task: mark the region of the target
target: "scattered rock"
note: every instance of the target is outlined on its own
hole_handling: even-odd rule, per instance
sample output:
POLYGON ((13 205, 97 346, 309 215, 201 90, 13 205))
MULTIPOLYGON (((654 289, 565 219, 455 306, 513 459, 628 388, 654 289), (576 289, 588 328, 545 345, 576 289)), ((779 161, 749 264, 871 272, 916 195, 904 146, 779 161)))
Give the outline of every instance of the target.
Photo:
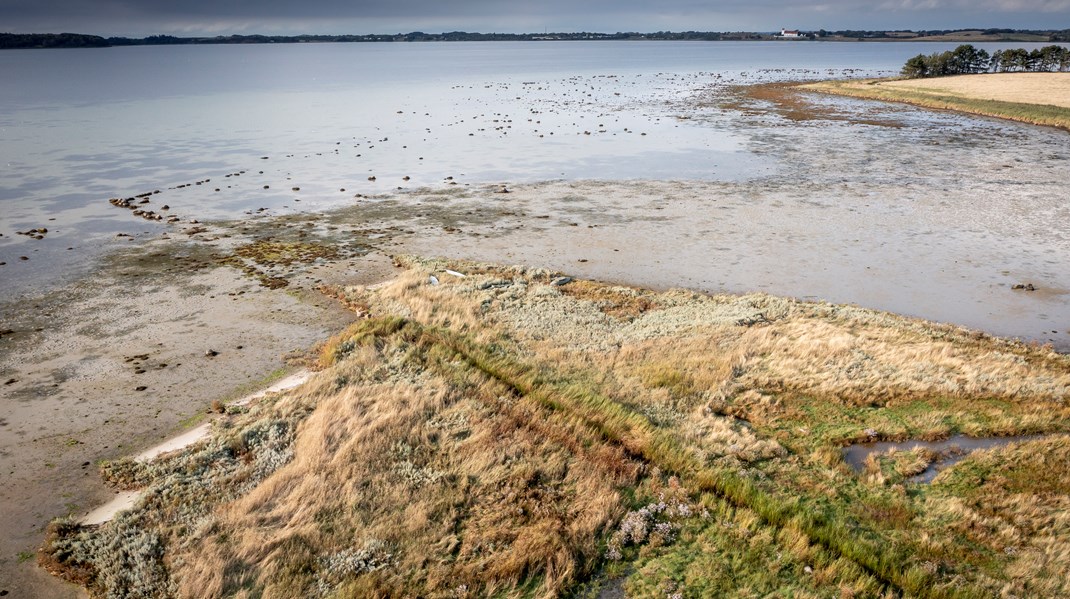
POLYGON ((556 278, 551 281, 551 285, 556 286, 563 286, 573 281, 572 277, 565 276, 561 276, 556 278))
POLYGON ((1012 286, 1012 290, 1016 290, 1034 291, 1036 290, 1035 286, 1031 283, 1025 284, 1016 284, 1012 286))
POLYGON ((136 388, 135 386, 135 391, 137 391, 139 392, 147 390, 149 388, 146 386, 137 386, 136 388))
POLYGON ((429 281, 430 285, 439 285, 439 280, 436 276, 432 275, 429 276, 429 281))
POLYGON ((214 357, 220 354, 216 351, 212 349, 209 349, 205 351, 205 356, 208 357, 214 357))
POLYGON ((13 378, 11 378, 4 382, 5 385, 9 385, 13 384, 17 382, 17 379, 13 378))

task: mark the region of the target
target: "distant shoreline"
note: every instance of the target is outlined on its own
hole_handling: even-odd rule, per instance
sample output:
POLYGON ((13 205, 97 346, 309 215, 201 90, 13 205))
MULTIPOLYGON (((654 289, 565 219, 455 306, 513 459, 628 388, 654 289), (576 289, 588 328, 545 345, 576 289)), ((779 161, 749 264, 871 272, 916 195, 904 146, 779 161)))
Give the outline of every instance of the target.
POLYGON ((787 37, 775 32, 726 32, 700 31, 643 33, 633 32, 601 33, 596 32, 492 33, 466 32, 461 31, 437 33, 414 32, 391 34, 267 36, 263 35, 239 35, 204 37, 183 37, 156 35, 138 38, 128 37, 110 37, 73 33, 34 33, 28 34, 0 33, 0 49, 96 48, 125 46, 332 43, 439 42, 480 41, 767 41, 802 42, 813 41, 846 42, 1008 42, 1028 43, 1070 42, 1070 29, 1058 30, 971 29, 967 30, 910 31, 826 30, 793 32, 787 37))

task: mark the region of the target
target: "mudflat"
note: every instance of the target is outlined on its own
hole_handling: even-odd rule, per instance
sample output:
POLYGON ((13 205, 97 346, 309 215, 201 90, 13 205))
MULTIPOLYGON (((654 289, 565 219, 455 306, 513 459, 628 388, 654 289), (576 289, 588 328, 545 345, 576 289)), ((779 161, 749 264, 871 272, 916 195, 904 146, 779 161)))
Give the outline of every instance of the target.
MULTIPOLYGON (((11 409, 0 420, 0 461, 7 484, 0 486, 0 526, 10 532, 0 539, 0 590, 15 596, 72 597, 81 591, 35 567, 35 553, 52 518, 80 515, 117 494, 96 476, 99 468, 203 421, 211 405, 243 394, 284 373, 287 353, 306 349, 361 316, 336 304, 335 297, 361 308, 339 289, 398 276, 390 258, 403 254, 535 265, 576 277, 663 289, 682 286, 697 292, 752 291, 862 305, 980 329, 1070 349, 1070 332, 1064 325, 1070 304, 1063 193, 1068 181, 1063 133, 884 104, 872 105, 804 94, 796 109, 717 85, 689 99, 675 123, 701 120, 715 132, 748 132, 753 160, 745 180, 562 180, 491 185, 452 180, 438 186, 360 194, 331 212, 287 214, 257 211, 233 222, 171 223, 160 236, 116 236, 93 275, 27 301, 6 301, 0 309, 0 379, 11 409), (831 106, 802 119, 811 100, 831 106), (731 128, 718 124, 721 112, 731 115, 731 128)), ((294 166, 273 159, 251 171, 284 178, 294 166)), ((327 154, 294 161, 311 173, 337 163, 327 154)), ((260 202, 261 180, 230 192, 260 202)), ((737 329, 765 326, 749 311, 737 329)), ((137 232, 143 220, 132 215, 124 229, 137 232)), ((24 276, 9 263, 10 280, 24 276)), ((302 182, 306 203, 314 189, 302 182)), ((181 212, 209 220, 191 207, 181 212)))

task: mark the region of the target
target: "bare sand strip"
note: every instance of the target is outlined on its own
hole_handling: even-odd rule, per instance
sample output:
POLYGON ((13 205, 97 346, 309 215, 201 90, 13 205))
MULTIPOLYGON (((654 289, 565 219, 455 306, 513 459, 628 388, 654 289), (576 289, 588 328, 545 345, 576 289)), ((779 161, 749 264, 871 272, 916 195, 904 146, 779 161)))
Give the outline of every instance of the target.
POLYGON ((999 73, 920 79, 905 79, 830 81, 802 85, 801 88, 833 94, 906 103, 924 107, 953 110, 985 116, 990 116, 1035 124, 1070 128, 1070 73, 999 73))
MULTIPOLYGON (((149 462, 161 455, 186 448, 205 438, 210 430, 211 422, 206 422, 190 430, 144 451, 135 456, 135 460, 142 462, 149 462)), ((92 510, 80 519, 80 524, 89 526, 102 524, 110 520, 119 512, 132 507, 143 493, 139 490, 118 492, 112 500, 92 510)), ((277 393, 297 387, 307 381, 311 374, 308 370, 300 370, 276 382, 267 388, 248 395, 232 403, 231 405, 243 406, 273 393, 277 393)))

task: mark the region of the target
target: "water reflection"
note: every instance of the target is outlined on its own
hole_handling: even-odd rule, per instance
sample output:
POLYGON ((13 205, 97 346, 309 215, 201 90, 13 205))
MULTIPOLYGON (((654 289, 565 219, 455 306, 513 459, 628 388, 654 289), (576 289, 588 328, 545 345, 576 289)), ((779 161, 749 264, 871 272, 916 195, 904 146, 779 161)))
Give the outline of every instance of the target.
POLYGON ((870 455, 886 453, 890 451, 909 451, 917 449, 924 449, 935 453, 935 460, 922 472, 906 479, 910 483, 929 484, 941 472, 966 458, 975 451, 1002 447, 1010 444, 1044 439, 1046 435, 1032 435, 1001 437, 977 438, 957 435, 945 440, 930 442, 923 441, 881 442, 866 443, 853 445, 844 449, 843 454, 845 462, 858 473, 865 469, 865 464, 870 455))

